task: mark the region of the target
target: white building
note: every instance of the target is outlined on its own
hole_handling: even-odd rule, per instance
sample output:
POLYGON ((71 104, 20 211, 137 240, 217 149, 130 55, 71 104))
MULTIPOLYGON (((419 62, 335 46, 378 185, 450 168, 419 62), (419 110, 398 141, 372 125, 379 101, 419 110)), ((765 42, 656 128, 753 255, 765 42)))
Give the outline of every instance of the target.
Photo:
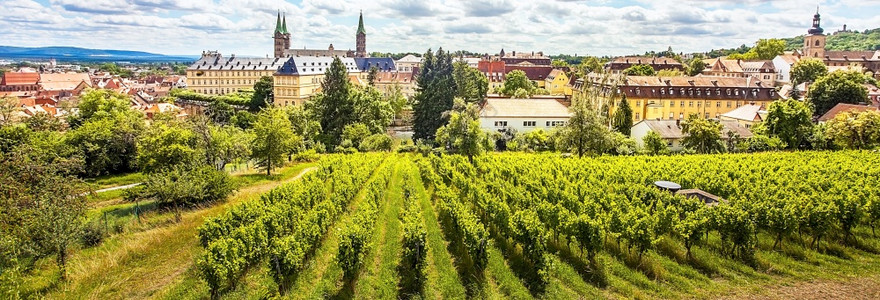
POLYGON ((394 62, 396 66, 398 72, 413 72, 413 70, 419 67, 423 59, 410 54, 394 62))
POLYGON ((800 60, 800 56, 795 53, 785 53, 787 54, 779 55, 771 61, 775 68, 777 76, 776 79, 777 84, 782 85, 787 83, 791 83, 790 71, 793 65, 800 60))
MULTIPOLYGON (((680 120, 642 120, 633 126, 631 132, 631 138, 635 140, 638 147, 644 147, 644 138, 648 133, 652 131, 656 133, 667 142, 667 146, 670 151, 680 151, 684 148, 680 141, 686 136, 682 131, 680 120)), ((724 126, 721 132, 721 138, 725 141, 728 137, 728 132, 734 132, 741 138, 745 139, 753 136, 750 130, 736 121, 728 120, 723 120, 719 122, 724 126)))
POLYGON ((517 133, 528 132, 540 128, 547 130, 557 127, 565 125, 571 116, 571 113, 568 108, 556 100, 550 99, 487 99, 480 113, 480 118, 481 128, 487 131, 497 131, 509 129, 514 129, 517 133))

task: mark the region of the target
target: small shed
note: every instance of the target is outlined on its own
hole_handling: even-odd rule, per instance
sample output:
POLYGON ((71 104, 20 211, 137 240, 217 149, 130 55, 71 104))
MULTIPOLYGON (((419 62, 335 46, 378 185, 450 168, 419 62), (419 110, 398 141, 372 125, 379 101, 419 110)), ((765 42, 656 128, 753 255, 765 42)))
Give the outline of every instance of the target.
POLYGON ((721 202, 726 202, 726 200, 702 190, 696 189, 687 189, 683 190, 680 190, 674 193, 677 195, 682 195, 688 198, 696 198, 702 200, 708 206, 713 206, 717 205, 721 202))

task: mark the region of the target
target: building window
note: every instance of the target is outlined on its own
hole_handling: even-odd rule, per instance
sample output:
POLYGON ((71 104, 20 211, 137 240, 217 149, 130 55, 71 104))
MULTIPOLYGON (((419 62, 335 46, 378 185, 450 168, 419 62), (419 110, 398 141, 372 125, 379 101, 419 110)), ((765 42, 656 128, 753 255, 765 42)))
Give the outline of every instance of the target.
POLYGON ((670 120, 674 119, 674 113, 672 112, 669 113, 669 118, 670 120))
POLYGON ((640 115, 640 113, 635 113, 635 119, 637 120, 641 120, 640 115))
POLYGON ((679 113, 679 119, 683 119, 684 117, 683 118, 683 113, 679 113))
POLYGON ((731 90, 730 89, 726 89, 726 92, 729 97, 731 94, 731 90))
POLYGON ((495 121, 494 123, 495 127, 507 127, 507 121, 495 121))
POLYGON ((636 101, 636 106, 641 106, 641 101, 639 100, 636 101))
POLYGON ((716 105, 716 107, 720 108, 721 107, 721 103, 719 100, 716 105))
POLYGON ((669 94, 672 95, 674 94, 674 89, 670 88, 669 89, 669 94))
POLYGON ((693 106, 694 102, 693 101, 689 101, 689 107, 693 107, 694 105, 693 106))
POLYGON ((680 107, 685 107, 685 101, 681 101, 680 103, 680 107))
POLYGON ((710 115, 707 111, 705 114, 705 119, 709 119, 710 115))
POLYGON ((731 108, 732 106, 732 101, 727 101, 727 108, 731 108))
POLYGON ((524 121, 523 124, 524 127, 535 127, 536 125, 536 121, 524 121))

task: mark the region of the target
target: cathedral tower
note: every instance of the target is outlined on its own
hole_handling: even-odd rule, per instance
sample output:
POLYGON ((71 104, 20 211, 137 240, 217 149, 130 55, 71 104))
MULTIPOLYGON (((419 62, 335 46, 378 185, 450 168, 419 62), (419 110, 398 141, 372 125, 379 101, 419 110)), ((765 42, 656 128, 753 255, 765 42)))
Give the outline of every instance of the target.
POLYGON ((817 8, 816 14, 814 15, 812 28, 808 30, 808 34, 805 38, 804 49, 804 56, 809 57, 816 58, 821 60, 825 58, 826 35, 824 35, 824 31, 821 27, 821 17, 817 8))
POLYGON ((276 27, 274 33, 274 57, 284 57, 286 50, 290 49, 290 43, 291 35, 287 29, 286 18, 286 13, 282 20, 281 12, 279 11, 276 22, 276 27))
POLYGON ((367 57, 366 46, 366 34, 364 26, 363 16, 362 12, 360 13, 358 29, 356 35, 356 54, 355 52, 356 57, 367 57))

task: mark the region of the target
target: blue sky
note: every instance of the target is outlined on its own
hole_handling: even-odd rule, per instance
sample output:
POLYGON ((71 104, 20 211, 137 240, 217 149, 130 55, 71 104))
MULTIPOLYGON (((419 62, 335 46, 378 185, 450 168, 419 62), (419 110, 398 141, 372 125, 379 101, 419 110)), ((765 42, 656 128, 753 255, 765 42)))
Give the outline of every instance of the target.
POLYGON ((336 49, 353 48, 358 11, 363 10, 366 22, 368 51, 393 52, 423 52, 429 48, 461 49, 479 52, 496 53, 503 48, 507 51, 541 51, 552 54, 624 55, 665 49, 671 45, 675 51, 693 52, 754 43, 758 38, 787 37, 804 34, 818 5, 821 11, 826 32, 832 32, 847 24, 850 29, 863 30, 880 26, 880 0, 775 1, 753 0, 608 1, 604 0, 489 0, 485 1, 447 0, 422 1, 414 0, 139 0, 0 0, 0 44, 14 46, 72 46, 92 48, 134 50, 168 54, 198 55, 204 50, 218 50, 225 54, 264 56, 272 52, 271 36, 278 9, 286 13, 293 47, 325 48, 332 43, 336 49))

